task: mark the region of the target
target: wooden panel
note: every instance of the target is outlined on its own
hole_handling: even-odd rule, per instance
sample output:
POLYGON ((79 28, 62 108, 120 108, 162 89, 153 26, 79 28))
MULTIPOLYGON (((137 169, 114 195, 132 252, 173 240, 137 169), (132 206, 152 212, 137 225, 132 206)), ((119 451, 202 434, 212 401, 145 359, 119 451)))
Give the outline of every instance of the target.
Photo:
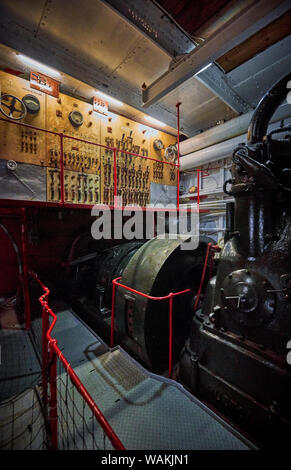
MULTIPOLYGON (((163 161, 165 158, 165 150, 168 146, 176 143, 176 138, 165 133, 155 130, 124 117, 111 113, 107 119, 103 119, 101 125, 101 143, 105 145, 126 151, 152 157, 163 161), (153 141, 158 138, 163 141, 164 148, 160 151, 155 151, 153 141)), ((122 152, 117 152, 117 173, 118 195, 122 197, 123 204, 138 204, 144 206, 150 202, 150 182, 154 181, 163 184, 176 185, 176 170, 173 166, 166 165, 141 158, 128 155, 122 152)), ((113 152, 106 149, 101 149, 102 186, 101 191, 101 200, 105 203, 113 204, 114 191, 113 184, 113 152)))
MULTIPOLYGON (((28 129, 12 124, 8 122, 0 121, 0 158, 8 160, 14 160, 17 162, 23 162, 33 164, 42 165, 46 165, 46 133, 28 129)), ((20 121, 27 124, 42 128, 46 128, 46 96, 44 93, 31 89, 28 81, 1 71, 0 72, 1 94, 11 94, 21 99, 28 94, 36 96, 40 103, 40 111, 36 114, 27 113, 25 118, 20 121)), ((5 118, 4 114, 0 113, 1 117, 5 118)))
MULTIPOLYGON (((57 99, 50 96, 47 97, 47 128, 52 131, 61 132, 67 135, 97 143, 100 142, 100 118, 97 114, 93 112, 92 105, 63 94, 57 99), (70 121, 69 116, 72 111, 77 111, 81 113, 83 117, 83 124, 78 127, 73 125, 70 121)), ((72 139, 64 138, 64 167, 69 170, 82 171, 88 173, 99 173, 100 169, 100 148, 90 144, 77 141, 72 139)), ((58 166, 60 148, 59 144, 53 136, 48 138, 48 146, 49 164, 53 167, 58 166)))
MULTIPOLYGON (((98 175, 90 174, 68 170, 64 170, 64 190, 65 202, 79 204, 96 204, 100 203, 100 176, 98 175)), ((60 176, 60 170, 55 168, 47 168, 47 200, 51 202, 60 202, 61 197, 60 176)))
MULTIPOLYGON (((65 200, 68 202, 88 204, 101 203, 113 204, 114 200, 113 152, 106 148, 98 147, 93 143, 100 143, 105 146, 117 148, 117 177, 118 195, 123 197, 123 205, 130 204, 144 206, 150 202, 150 182, 163 184, 176 185, 177 168, 140 157, 131 156, 121 151, 131 152, 164 161, 167 147, 176 143, 177 138, 138 123, 125 117, 110 113, 108 117, 103 118, 93 111, 92 105, 61 93, 58 99, 30 89, 28 81, 2 72, 1 77, 2 90, 21 98, 28 92, 37 96, 41 104, 38 115, 27 115, 24 122, 55 132, 66 134, 70 137, 64 137, 64 182, 65 200), (69 120, 69 113, 77 110, 82 114, 83 124, 75 127, 69 120), (162 150, 157 150, 154 146, 156 138, 162 141, 162 150), (76 141, 70 136, 90 141, 91 143, 76 141)), ((33 131, 16 126, 6 121, 1 128, 0 157, 27 163, 34 163, 47 166, 47 200, 52 201, 60 201, 60 136, 33 131)))
MULTIPOLYGON (((176 138, 166 133, 159 131, 152 132, 150 143, 150 156, 159 160, 166 161, 167 149, 172 145, 176 144, 176 138), (161 141, 163 147, 159 150, 157 149, 155 144, 157 141, 161 141)), ((163 165, 158 163, 152 162, 152 166, 151 181, 155 183, 165 184, 169 185, 173 185, 177 184, 177 171, 175 166, 165 164, 163 165)))
MULTIPOLYGON (((138 157, 131 156, 122 152, 117 152, 117 176, 118 196, 122 196, 122 201, 123 205, 130 204, 135 204, 146 205, 149 201, 150 166, 149 161, 138 157)), ((147 156, 149 152, 149 138, 144 131, 145 127, 136 122, 125 117, 110 113, 109 118, 102 121, 101 130, 101 143, 122 150, 147 156)), ((113 156, 111 151, 105 149, 101 149, 102 173, 102 202, 112 204, 113 202, 114 191, 113 184, 113 156)))
POLYGON ((289 11, 275 21, 252 36, 250 38, 231 50, 216 61, 222 67, 225 72, 229 72, 253 57, 257 54, 263 51, 273 44, 274 44, 290 34, 291 30, 291 11, 289 11))

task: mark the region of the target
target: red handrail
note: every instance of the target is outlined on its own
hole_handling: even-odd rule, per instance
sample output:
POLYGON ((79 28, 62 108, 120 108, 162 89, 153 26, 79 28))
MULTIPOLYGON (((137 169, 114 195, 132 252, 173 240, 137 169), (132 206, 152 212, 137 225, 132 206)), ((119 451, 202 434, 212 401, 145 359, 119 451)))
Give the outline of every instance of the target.
MULTIPOLYGON (((102 413, 85 387, 84 387, 79 378, 67 360, 62 353, 57 344, 57 339, 52 338, 51 334, 57 320, 57 317, 48 305, 48 298, 50 291, 40 280, 36 273, 30 271, 30 274, 43 289, 44 293, 39 299, 42 306, 43 312, 49 314, 53 319, 53 320, 46 333, 47 345, 52 354, 52 359, 58 357, 64 366, 73 383, 86 402, 109 439, 116 450, 123 450, 125 449, 122 443, 102 413)), ((57 416, 56 393, 56 388, 53 386, 51 396, 51 411, 52 433, 52 440, 53 448, 57 448, 57 416)), ((56 370, 55 363, 52 362, 53 367, 51 371, 51 384, 54 385, 56 378, 56 370)), ((45 360, 44 366, 47 366, 47 360, 45 360)), ((46 369, 43 373, 46 374, 46 369)))
POLYGON ((176 293, 172 293, 172 292, 165 296, 158 297, 143 293, 137 290, 125 285, 118 282, 121 278, 120 276, 112 281, 112 300, 111 321, 110 346, 113 347, 114 345, 114 332, 115 310, 115 300, 116 286, 118 286, 136 294, 151 300, 155 300, 159 301, 169 299, 169 377, 173 376, 172 375, 172 338, 173 328, 172 324, 173 310, 173 297, 189 292, 192 289, 187 289, 176 293))
MULTIPOLYGON (((179 102, 177 106, 178 114, 178 154, 177 163, 160 160, 149 156, 142 155, 113 147, 108 146, 87 140, 54 131, 52 131, 38 127, 5 118, 0 117, 0 121, 8 122, 12 124, 22 126, 31 129, 59 136, 60 140, 60 178, 61 200, 56 203, 65 207, 73 205, 65 202, 64 189, 64 139, 69 139, 101 147, 113 152, 114 164, 113 172, 114 176, 114 195, 117 196, 117 175, 116 177, 117 170, 116 166, 117 166, 116 156, 118 152, 133 156, 161 163, 165 165, 173 166, 177 168, 177 208, 179 211, 179 193, 180 187, 179 170, 180 168, 179 151, 179 102)), ((198 199, 199 197, 199 187, 198 189, 198 199)), ((88 205, 88 207, 93 207, 93 205, 88 205)), ((199 208, 199 202, 198 204, 198 210, 199 208)))

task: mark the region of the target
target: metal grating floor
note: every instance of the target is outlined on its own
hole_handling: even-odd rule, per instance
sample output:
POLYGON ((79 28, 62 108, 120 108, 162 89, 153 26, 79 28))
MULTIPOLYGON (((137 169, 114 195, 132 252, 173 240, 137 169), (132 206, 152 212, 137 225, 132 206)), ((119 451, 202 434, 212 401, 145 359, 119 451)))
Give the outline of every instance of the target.
MULTIPOLYGON (((111 350, 69 310, 59 312, 54 335, 68 360, 74 364, 75 371, 127 449, 132 450, 142 449, 146 450, 233 449, 247 449, 252 446, 217 417, 176 382, 150 373, 144 369, 124 351, 118 347, 111 350)), ((69 438, 73 443, 75 448, 85 448, 81 436, 83 431, 87 437, 86 448, 92 448, 89 441, 92 437, 91 416, 87 412, 86 430, 78 413, 73 418, 79 420, 79 426, 84 428, 81 433, 68 436, 69 425, 66 419, 65 428, 60 430, 60 439, 64 441, 69 438)), ((110 448, 110 442, 105 442, 101 429, 94 429, 95 437, 99 448, 110 448)), ((82 407, 79 395, 76 391, 73 399, 76 405, 82 407)), ((60 375, 59 380, 65 380, 64 375, 60 375)), ((68 413, 74 413, 73 407, 70 408, 68 413)), ((63 381, 63 393, 65 393, 65 385, 63 381)), ((59 413, 64 412, 59 408, 59 413)))
POLYGON ((41 376, 41 369, 38 359, 28 332, 24 330, 14 329, 0 329, 0 336, 1 357, 0 364, 0 402, 13 396, 38 383, 41 376))
MULTIPOLYGON (((56 310, 58 319, 52 335, 58 340, 58 345, 126 448, 130 450, 235 449, 247 449, 253 447, 176 382, 150 373, 146 370, 119 347, 110 350, 95 333, 72 312, 60 305, 56 310)), ((44 448, 44 428, 39 440, 34 430, 42 425, 37 402, 34 395, 36 390, 24 390, 35 385, 40 379, 40 366, 29 335, 25 330, 0 330, 0 337, 2 360, 0 368, 1 400, 10 397, 9 401, 0 403, 0 446, 7 448, 44 448), (30 405, 31 400, 35 400, 36 412, 30 405)), ((112 449, 112 445, 92 415, 91 411, 71 383, 58 360, 58 423, 59 447, 73 449, 112 449)), ((38 349, 40 345, 41 320, 33 320, 32 330, 38 349)))

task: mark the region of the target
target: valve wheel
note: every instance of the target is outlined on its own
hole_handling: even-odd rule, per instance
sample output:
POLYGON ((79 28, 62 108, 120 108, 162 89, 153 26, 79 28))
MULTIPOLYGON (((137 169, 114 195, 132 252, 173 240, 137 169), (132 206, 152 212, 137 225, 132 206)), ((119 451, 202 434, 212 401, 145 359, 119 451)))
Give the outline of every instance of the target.
POLYGON ((26 107, 23 101, 15 96, 10 94, 2 94, 1 97, 0 106, 0 110, 4 116, 10 119, 16 120, 20 120, 26 117, 27 111, 26 107), (16 106, 19 102, 20 108, 16 106), (7 109, 8 111, 4 110, 7 109))

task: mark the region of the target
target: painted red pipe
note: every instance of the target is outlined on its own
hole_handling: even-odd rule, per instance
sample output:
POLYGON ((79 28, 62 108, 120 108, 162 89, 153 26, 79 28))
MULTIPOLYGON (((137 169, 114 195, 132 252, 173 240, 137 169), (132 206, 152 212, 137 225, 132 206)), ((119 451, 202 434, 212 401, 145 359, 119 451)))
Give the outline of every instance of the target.
POLYGON ((116 152, 116 148, 114 148, 113 153, 113 168, 114 186, 114 208, 117 204, 117 167, 116 152))
POLYGON ((44 406, 46 406, 48 397, 47 396, 47 385, 48 387, 47 378, 48 356, 48 348, 47 333, 49 325, 48 316, 47 312, 46 312, 44 306, 42 309, 42 384, 43 398, 44 406))
POLYGON ((63 142, 63 135, 64 134, 60 133, 60 180, 61 198, 61 204, 64 204, 65 200, 64 191, 64 161, 63 142))
POLYGON ((200 198, 200 169, 198 169, 197 172, 197 208, 199 212, 200 198))
POLYGON ((181 102, 179 102, 176 104, 177 110, 177 208, 179 211, 179 198, 180 180, 180 134, 180 108, 181 102))
MULTIPOLYGON (((114 336, 115 318, 115 299, 116 289, 116 285, 113 281, 112 286, 112 302, 111 317, 111 321, 110 340, 110 347, 113 348, 114 344, 114 336)), ((118 279, 120 279, 119 277, 118 279)))
POLYGON ((51 447, 54 451, 58 449, 58 424, 57 401, 57 355, 51 349, 50 360, 50 367, 49 371, 50 379, 50 415, 51 437, 51 447))

